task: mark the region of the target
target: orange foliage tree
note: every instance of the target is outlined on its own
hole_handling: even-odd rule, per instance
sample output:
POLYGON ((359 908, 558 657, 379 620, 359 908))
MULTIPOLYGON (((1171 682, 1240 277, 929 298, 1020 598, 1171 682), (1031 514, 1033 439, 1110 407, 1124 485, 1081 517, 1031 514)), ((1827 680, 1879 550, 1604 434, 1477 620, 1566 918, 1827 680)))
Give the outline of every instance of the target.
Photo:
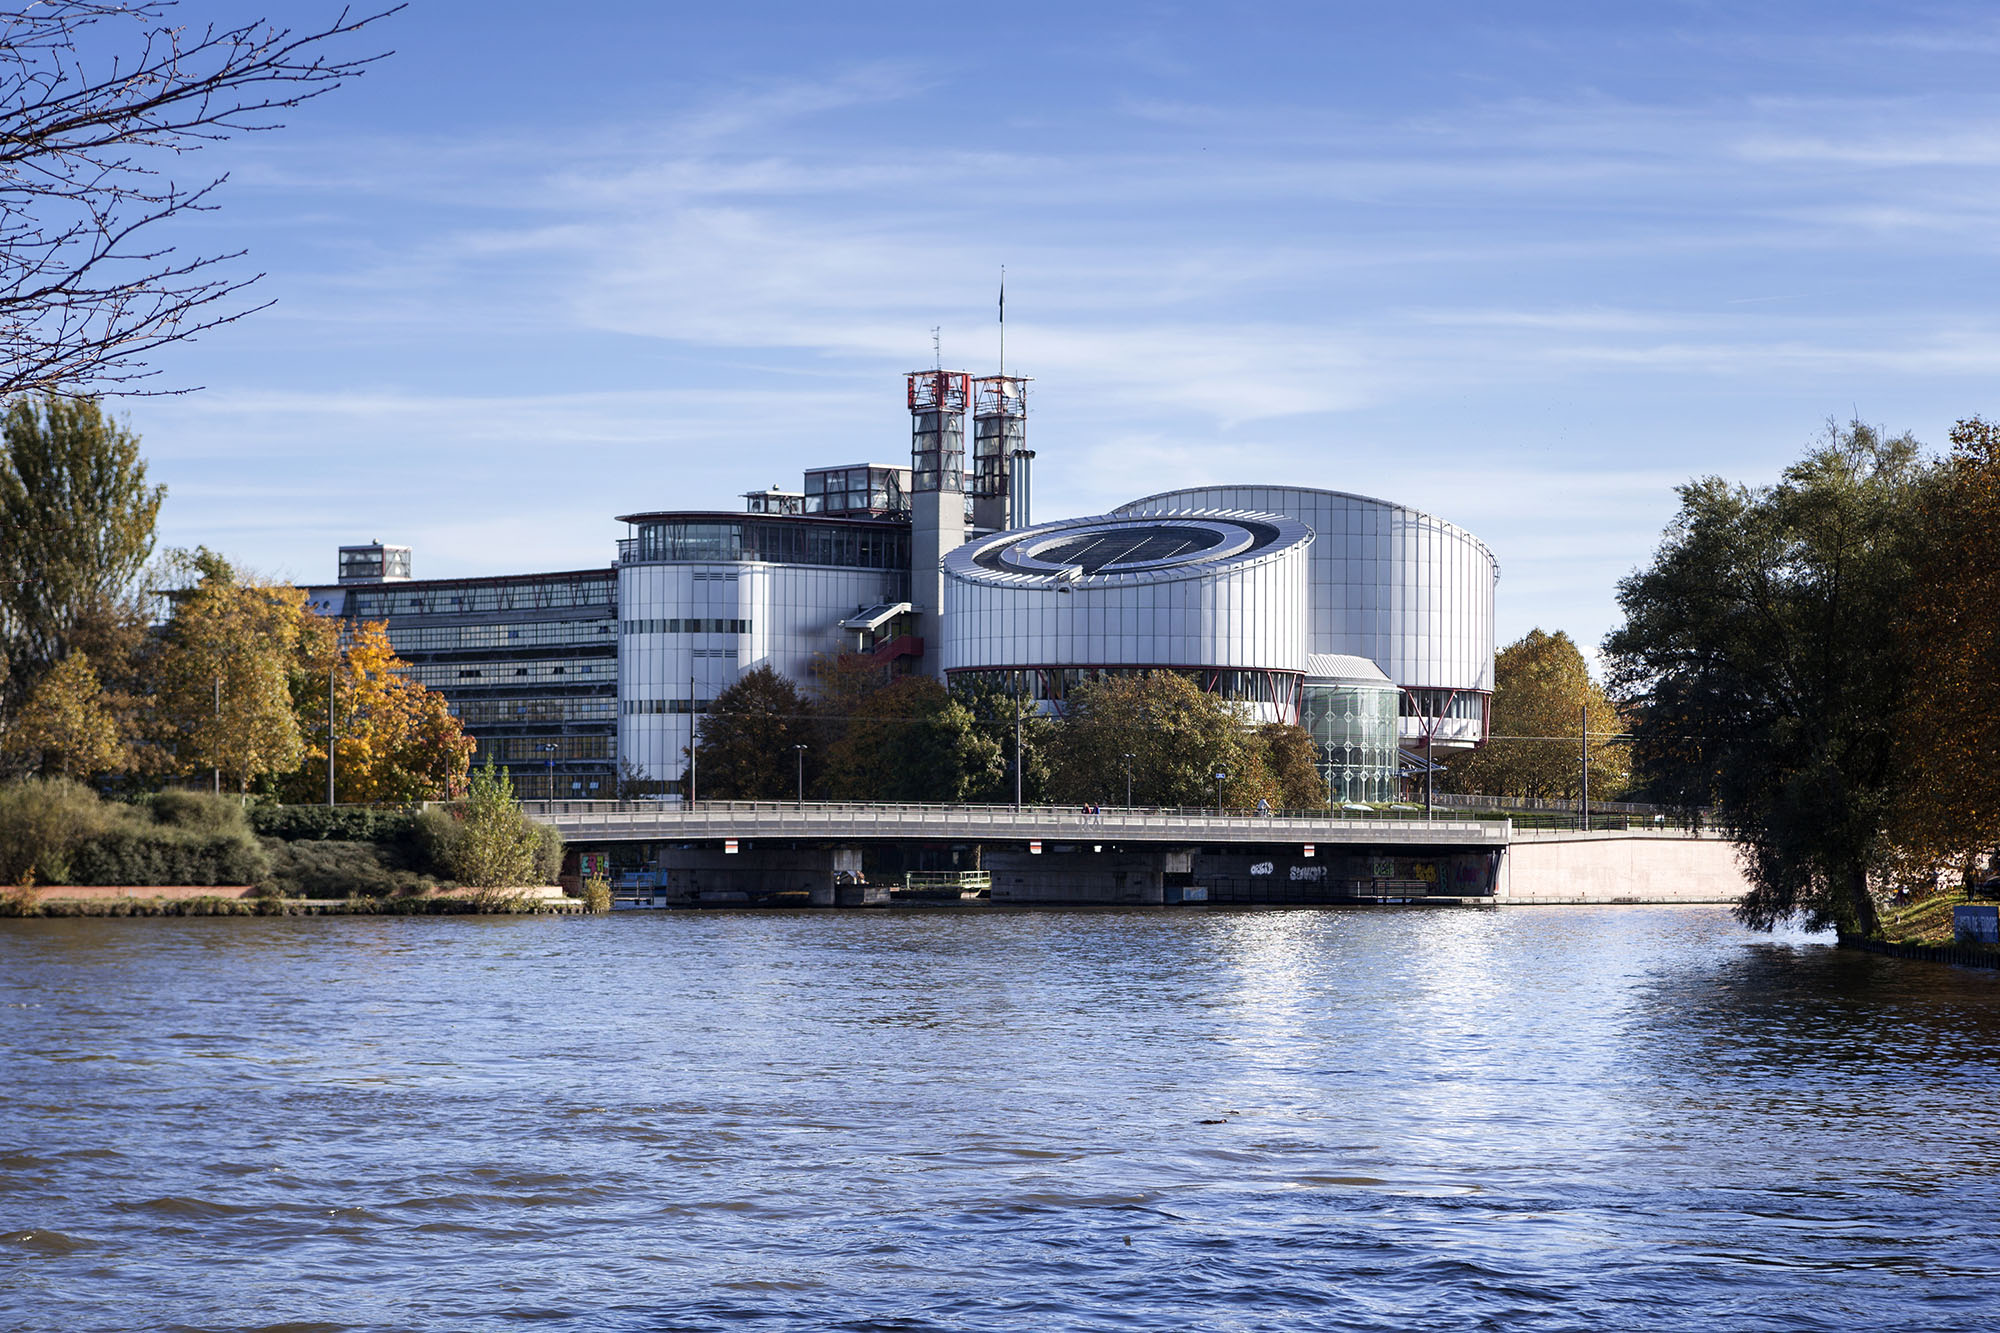
POLYGON ((1910 661, 1912 686, 1897 739, 1905 778, 1893 821, 1893 838, 1908 871, 1920 879, 1945 870, 1975 872, 2000 841, 2000 653, 2000 425, 1976 417, 1959 422, 1952 433, 1953 450, 1925 501, 1923 551, 1910 597, 1905 601, 1898 636, 1910 661))
POLYGON ((301 766, 280 784, 286 801, 307 802, 326 799, 328 691, 331 684, 335 798, 342 803, 396 803, 457 797, 465 792, 470 759, 476 744, 449 710, 444 696, 409 678, 382 622, 360 622, 343 641, 339 622, 319 620, 308 627, 292 695, 307 753, 301 766))

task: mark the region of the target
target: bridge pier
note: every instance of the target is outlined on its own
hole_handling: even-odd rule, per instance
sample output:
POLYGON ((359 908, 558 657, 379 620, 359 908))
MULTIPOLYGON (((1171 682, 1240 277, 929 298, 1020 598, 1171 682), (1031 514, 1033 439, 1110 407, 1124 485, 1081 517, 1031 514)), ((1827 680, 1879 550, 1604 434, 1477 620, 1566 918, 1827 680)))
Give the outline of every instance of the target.
POLYGON ((1042 855, 1023 851, 986 849, 982 860, 991 877, 991 900, 996 903, 1091 905, 1163 905, 1170 862, 1185 867, 1189 853, 1165 848, 1151 848, 1093 851, 1093 843, 1050 843, 1042 855))
POLYGON ((848 907, 886 905, 890 900, 887 887, 862 883, 862 852, 859 847, 753 843, 732 854, 720 846, 684 846, 662 849, 658 862, 666 902, 673 906, 833 906, 848 907))

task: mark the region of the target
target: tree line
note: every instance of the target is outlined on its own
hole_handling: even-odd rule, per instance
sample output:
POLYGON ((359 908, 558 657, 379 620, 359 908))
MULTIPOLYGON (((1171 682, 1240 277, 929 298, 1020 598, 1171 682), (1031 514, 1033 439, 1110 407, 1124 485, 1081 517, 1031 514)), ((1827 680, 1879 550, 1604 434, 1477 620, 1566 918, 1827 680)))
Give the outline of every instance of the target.
POLYGON ((1176 672, 1158 671, 1088 681, 1071 689, 1060 716, 1045 716, 1032 701, 991 685, 946 686, 929 677, 899 676, 867 657, 845 654, 823 659, 806 689, 765 667, 750 671, 721 693, 699 719, 693 761, 697 797, 704 799, 959 802, 1010 803, 1018 791, 1024 802, 1158 806, 1225 806, 1324 809, 1328 791, 1310 735, 1297 725, 1249 723, 1238 708, 1176 672))
POLYGON ((1973 417, 1956 424, 1947 455, 1931 458, 1909 433, 1893 436, 1859 422, 1834 426, 1772 485, 1747 486, 1708 476, 1679 487, 1679 509, 1651 563, 1618 585, 1624 621, 1603 643, 1611 691, 1628 721, 1636 786, 1646 797, 1691 813, 1706 806, 1740 847, 1752 889, 1738 913, 1764 926, 1789 917, 1866 934, 1877 930, 1877 903, 1888 893, 1968 883, 1990 872, 2000 831, 2000 426, 1973 417))
POLYGON ((407 678, 380 623, 351 625, 312 613, 300 588, 256 579, 207 549, 155 556, 155 525, 166 488, 148 483, 137 436, 92 399, 49 394, 16 399, 0 424, 0 777, 76 778, 110 789, 144 790, 172 777, 210 775, 216 788, 292 801, 325 800, 331 753, 338 801, 399 802, 462 795, 473 745, 440 695, 407 678))

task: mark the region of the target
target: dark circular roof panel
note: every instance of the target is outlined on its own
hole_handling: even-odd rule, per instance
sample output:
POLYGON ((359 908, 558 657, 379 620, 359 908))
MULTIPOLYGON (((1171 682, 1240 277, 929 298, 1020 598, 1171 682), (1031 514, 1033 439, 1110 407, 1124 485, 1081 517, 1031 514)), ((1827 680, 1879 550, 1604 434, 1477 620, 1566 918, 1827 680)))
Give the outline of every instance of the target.
POLYGON ((1311 542, 1311 531, 1297 520, 1257 512, 1212 510, 1076 519, 994 534, 947 554, 946 569, 959 577, 975 581, 1028 585, 1155 581, 1198 577, 1226 566, 1256 561, 1311 542))

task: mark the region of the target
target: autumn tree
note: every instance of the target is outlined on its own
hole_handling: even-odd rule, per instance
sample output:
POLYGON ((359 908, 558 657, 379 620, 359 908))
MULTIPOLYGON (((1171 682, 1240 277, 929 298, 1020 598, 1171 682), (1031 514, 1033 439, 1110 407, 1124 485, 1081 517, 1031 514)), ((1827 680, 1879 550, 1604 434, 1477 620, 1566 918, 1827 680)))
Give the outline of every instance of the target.
POLYGON ((1858 422, 1836 430, 1768 487, 1733 486, 1713 476, 1680 487, 1680 510, 1650 565, 1618 585, 1625 621, 1604 641, 1612 688, 1629 710, 1637 775, 1649 792, 1690 814, 1713 805, 1724 831, 1739 843, 1751 888, 1737 909, 1744 921, 1766 927, 1797 913, 1810 923, 1873 934, 1878 922, 1870 885, 1892 850, 1888 832, 1899 791, 1900 719, 1912 685, 1912 662, 1894 632, 1911 591, 1923 494, 1930 478, 1909 435, 1889 438, 1858 422))
POLYGON ((1923 494, 1919 558, 1913 562, 1915 577, 1896 624, 1896 650, 1907 658, 1914 684, 1894 740, 1903 783, 1894 813, 1893 837, 1910 873, 1921 879, 1942 869, 1971 870, 2000 844, 2000 641, 2000 425, 1974 418, 1957 423, 1951 435, 1953 447, 1934 486, 1923 494))
POLYGON ((381 622, 360 622, 343 636, 341 622, 309 617, 301 625, 299 658, 292 676, 294 710, 305 751, 300 766, 279 785, 286 801, 323 800, 326 794, 328 726, 334 739, 335 799, 344 802, 402 802, 449 799, 464 790, 475 742, 467 735, 442 694, 410 679, 381 622))
POLYGON ((195 556, 200 583, 178 595, 164 633, 157 673, 158 702, 174 741, 183 772, 198 773, 214 769, 240 792, 260 777, 286 775, 298 768, 304 755, 303 738, 295 711, 292 686, 301 656, 300 639, 310 621, 301 589, 246 580, 221 558, 203 550, 195 556))
POLYGON ((1328 806, 1329 794, 1325 775, 1320 767, 1319 754, 1311 733, 1296 724, 1266 723, 1256 728, 1256 739, 1263 749, 1263 764, 1280 793, 1272 804, 1284 810, 1323 810, 1328 806))
POLYGON ((1065 714, 1055 728, 1053 792, 1059 801, 1123 804, 1129 768, 1135 805, 1212 806, 1216 799, 1215 772, 1224 772, 1223 801, 1234 808, 1252 807, 1261 799, 1282 805, 1285 795, 1268 768, 1265 746, 1247 725, 1238 708, 1174 671, 1153 671, 1084 682, 1070 691, 1065 714))
POLYGON ((182 22, 171 1, 37 0, 0 10, 0 395, 109 386, 145 376, 145 354, 245 314, 244 290, 255 278, 230 275, 231 253, 179 254, 173 247, 174 222, 213 208, 220 176, 185 182, 175 174, 181 158, 209 144, 279 125, 279 115, 361 73, 377 57, 334 54, 345 38, 385 16, 340 10, 331 22, 296 30, 254 21, 223 25, 182 22))
POLYGON ((74 649, 90 653, 99 671, 122 678, 142 640, 143 621, 134 598, 134 582, 152 552, 156 518, 166 490, 148 484, 137 437, 128 426, 106 415, 97 400, 47 394, 13 401, 0 428, 0 727, 50 670, 74 649))
POLYGON ((101 684, 86 654, 75 651, 42 676, 16 715, 14 723, 0 740, 0 758, 11 768, 38 776, 84 778, 122 768, 130 759, 118 719, 106 704, 101 684))
POLYGON ((1581 652, 1565 632, 1536 629, 1497 653, 1490 728, 1494 738, 1480 749, 1452 757, 1446 764, 1456 790, 1495 796, 1578 799, 1582 789, 1584 732, 1588 733, 1591 793, 1608 799, 1621 792, 1629 779, 1629 753, 1621 737, 1623 724, 1617 710, 1591 674, 1581 652))
POLYGON ((798 755, 795 745, 809 746, 804 758, 807 786, 815 780, 817 759, 810 748, 816 736, 811 706, 792 683, 765 665, 746 673, 718 694, 697 722, 696 749, 700 798, 733 799, 789 799, 796 793, 798 755))

